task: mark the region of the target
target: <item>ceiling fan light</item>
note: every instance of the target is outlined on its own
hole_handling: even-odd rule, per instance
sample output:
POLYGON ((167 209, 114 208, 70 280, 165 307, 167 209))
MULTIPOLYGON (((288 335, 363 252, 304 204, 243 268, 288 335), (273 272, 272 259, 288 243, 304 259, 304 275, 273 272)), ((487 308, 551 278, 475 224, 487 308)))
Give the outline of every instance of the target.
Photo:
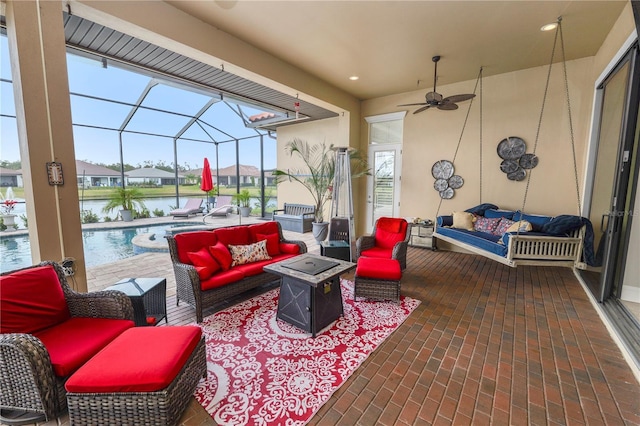
POLYGON ((558 25, 557 21, 553 23, 547 24, 542 26, 540 29, 542 31, 551 31, 556 29, 558 25))
POLYGON ((354 81, 355 81, 359 80, 359 76, 355 75, 353 75, 349 77, 349 80, 354 81))

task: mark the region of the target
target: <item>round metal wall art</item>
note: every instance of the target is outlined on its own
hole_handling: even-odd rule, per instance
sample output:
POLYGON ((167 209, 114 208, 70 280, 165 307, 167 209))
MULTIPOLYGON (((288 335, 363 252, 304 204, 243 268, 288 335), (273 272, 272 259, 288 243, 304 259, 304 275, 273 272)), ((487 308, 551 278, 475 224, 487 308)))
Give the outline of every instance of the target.
POLYGON ((454 175, 454 171, 455 171, 453 163, 447 160, 439 160, 433 164, 431 171, 433 176, 436 180, 434 182, 434 188, 439 194, 442 199, 451 199, 455 194, 455 189, 458 189, 463 186, 464 182, 463 178, 458 175, 454 175))
POLYGON ((521 181, 525 179, 527 174, 526 169, 532 169, 538 165, 539 160, 536 154, 526 153, 526 143, 522 138, 515 136, 511 136, 499 141, 497 148, 497 155, 504 160, 500 163, 500 170, 507 175, 507 179, 515 181, 521 181))

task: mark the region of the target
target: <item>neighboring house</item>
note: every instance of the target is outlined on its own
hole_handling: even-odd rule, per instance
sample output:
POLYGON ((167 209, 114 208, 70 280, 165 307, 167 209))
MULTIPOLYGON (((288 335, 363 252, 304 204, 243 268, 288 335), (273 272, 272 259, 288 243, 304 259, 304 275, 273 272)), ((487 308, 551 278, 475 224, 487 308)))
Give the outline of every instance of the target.
POLYGON ((23 185, 22 178, 22 174, 21 170, 17 170, 2 168, 0 166, 0 187, 22 187, 23 185))
POLYGON ((88 187, 113 186, 120 186, 122 182, 120 172, 98 165, 79 160, 76 160, 77 182, 79 187, 89 188, 88 187))
MULTIPOLYGON (((174 173, 155 168, 146 167, 128 171, 126 174, 126 178, 127 184, 134 184, 143 185, 147 184, 160 186, 163 185, 176 185, 176 178, 174 173)), ((178 174, 178 184, 186 184, 186 179, 182 174, 178 174)))
MULTIPOLYGON (((216 168, 211 170, 214 185, 231 186, 235 186, 238 180, 236 165, 232 165, 220 169, 218 173, 216 173, 216 168)), ((259 168, 249 165, 239 165, 240 177, 240 186, 259 186, 261 182, 261 176, 259 168)), ((265 170, 265 175, 266 185, 275 185, 275 178, 273 175, 272 170, 269 171, 265 170)), ((188 172, 199 177, 202 175, 202 168, 198 169, 193 169, 188 172)))

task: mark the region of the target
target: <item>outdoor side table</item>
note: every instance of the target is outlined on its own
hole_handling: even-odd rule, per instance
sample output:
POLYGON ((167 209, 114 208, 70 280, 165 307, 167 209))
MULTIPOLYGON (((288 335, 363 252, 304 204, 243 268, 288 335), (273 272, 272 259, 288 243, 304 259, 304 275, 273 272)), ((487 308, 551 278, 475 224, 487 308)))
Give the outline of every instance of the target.
POLYGON ((320 251, 322 256, 338 259, 346 261, 351 261, 351 249, 350 245, 347 241, 337 240, 332 240, 328 241, 322 241, 320 245, 320 251))
POLYGON ((117 290, 122 292, 128 296, 132 303, 134 311, 134 319, 136 326, 157 325, 163 318, 168 324, 166 312, 166 278, 125 278, 104 290, 117 290))

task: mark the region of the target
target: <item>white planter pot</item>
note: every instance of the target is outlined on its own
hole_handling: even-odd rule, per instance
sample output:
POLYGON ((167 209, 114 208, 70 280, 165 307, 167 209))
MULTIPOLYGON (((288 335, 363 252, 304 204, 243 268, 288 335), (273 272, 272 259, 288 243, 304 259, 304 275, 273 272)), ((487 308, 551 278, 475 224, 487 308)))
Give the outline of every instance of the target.
POLYGON ((241 217, 247 217, 250 215, 251 209, 250 207, 239 207, 239 209, 241 217))
POLYGON ((327 238, 328 234, 328 230, 329 222, 312 222, 312 233, 316 241, 319 243, 323 241, 327 238))
POLYGON ((0 216, 2 218, 4 225, 6 225, 8 227, 12 227, 15 225, 15 221, 16 215, 12 214, 6 214, 0 216))
POLYGON ((123 221, 125 222, 129 222, 133 220, 133 215, 131 210, 120 210, 120 215, 123 221))

